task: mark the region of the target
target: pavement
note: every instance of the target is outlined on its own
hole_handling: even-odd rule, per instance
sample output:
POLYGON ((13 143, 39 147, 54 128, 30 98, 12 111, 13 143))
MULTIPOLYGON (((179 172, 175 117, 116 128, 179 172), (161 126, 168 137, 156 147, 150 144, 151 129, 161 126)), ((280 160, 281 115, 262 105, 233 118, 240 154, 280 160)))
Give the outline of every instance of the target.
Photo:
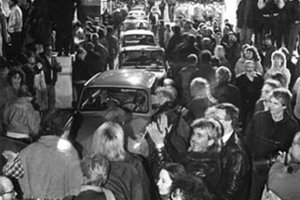
POLYGON ((62 68, 62 72, 58 73, 58 79, 55 87, 56 91, 56 107, 59 108, 72 108, 73 91, 72 84, 72 56, 60 56, 62 57, 57 57, 57 61, 61 64, 62 68))

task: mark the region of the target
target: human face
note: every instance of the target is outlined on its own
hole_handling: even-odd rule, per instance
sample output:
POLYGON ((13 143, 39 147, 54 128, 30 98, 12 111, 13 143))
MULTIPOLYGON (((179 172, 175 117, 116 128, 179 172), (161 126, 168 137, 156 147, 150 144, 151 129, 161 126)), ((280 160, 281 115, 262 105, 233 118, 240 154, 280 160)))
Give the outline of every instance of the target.
POLYGON ((12 87, 17 90, 19 90, 21 86, 21 83, 22 79, 20 74, 18 73, 16 73, 16 74, 12 76, 11 80, 12 84, 12 87))
POLYGON ((226 111, 222 109, 216 109, 214 113, 214 118, 219 121, 222 125, 224 129, 226 135, 226 130, 228 130, 232 128, 232 120, 226 120, 226 111))
POLYGON ((208 132, 206 129, 199 128, 195 128, 194 130, 193 128, 193 133, 191 139, 190 138, 191 151, 194 152, 205 152, 210 145, 212 145, 213 142, 214 141, 209 139, 208 132))
POLYGON ((270 97, 271 92, 273 88, 269 85, 267 84, 265 85, 264 85, 261 91, 261 98, 264 99, 269 99, 270 97))
POLYGON ((290 149, 290 153, 292 158, 294 162, 300 162, 300 134, 298 133, 294 138, 293 142, 290 149))
POLYGON ((245 58, 250 60, 251 59, 253 58, 253 52, 249 50, 248 49, 245 53, 245 58))
POLYGON ((246 75, 251 76, 253 76, 255 71, 254 70, 255 67, 253 63, 248 63, 245 67, 245 69, 246 75))
POLYGON ((275 99, 277 98, 271 96, 271 97, 268 103, 268 106, 270 110, 271 114, 278 114, 282 112, 283 112, 286 107, 279 101, 281 100, 275 99))
POLYGON ((162 169, 159 174, 159 179, 157 183, 157 184, 159 191, 160 195, 168 195, 170 192, 171 186, 173 181, 172 180, 168 172, 164 169, 162 169))
POLYGON ((274 67, 280 68, 283 64, 283 60, 281 56, 274 56, 273 63, 274 63, 274 67))

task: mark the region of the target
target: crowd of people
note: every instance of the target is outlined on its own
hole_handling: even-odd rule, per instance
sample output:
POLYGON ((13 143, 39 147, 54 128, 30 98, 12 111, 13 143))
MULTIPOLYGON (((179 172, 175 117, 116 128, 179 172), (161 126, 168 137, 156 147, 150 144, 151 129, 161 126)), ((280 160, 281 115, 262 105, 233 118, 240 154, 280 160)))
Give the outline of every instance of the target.
POLYGON ((50 42, 41 47, 35 43, 25 43, 22 14, 16 0, 9 0, 12 12, 7 19, 0 20, 3 40, 8 46, 4 45, 0 61, 1 72, 0 81, 0 110, 1 154, 0 199, 60 199, 175 200, 263 200, 270 199, 293 200, 300 199, 299 171, 300 167, 300 82, 298 64, 293 62, 295 46, 294 30, 297 25, 298 6, 293 6, 296 1, 257 1, 241 0, 238 7, 237 14, 239 32, 234 30, 235 26, 226 20, 222 22, 220 16, 212 12, 205 12, 201 18, 187 18, 184 13, 174 14, 175 1, 163 1, 149 3, 147 12, 150 24, 160 46, 164 48, 171 73, 162 86, 157 89, 154 94, 156 112, 145 129, 145 138, 149 147, 148 157, 133 153, 127 147, 126 121, 119 114, 117 109, 112 109, 107 119, 94 133, 88 150, 89 154, 84 155, 73 141, 69 141, 60 119, 53 115, 55 108, 55 84, 61 67, 52 51, 55 48, 59 55, 74 53, 72 81, 79 93, 83 83, 97 73, 112 69, 119 52, 118 42, 121 23, 125 18, 126 12, 105 13, 101 17, 89 18, 83 23, 77 21, 73 26, 71 42, 63 45, 58 37, 71 36, 52 33, 50 42), (288 43, 279 40, 278 32, 283 30, 276 26, 269 26, 269 29, 256 30, 254 38, 252 34, 252 27, 242 20, 249 21, 252 13, 251 9, 258 10, 257 16, 265 17, 265 22, 272 19, 275 25, 284 13, 290 13, 295 21, 291 22, 288 43), (170 22, 164 20, 163 13, 168 13, 170 22), (273 8, 272 13, 263 13, 270 10, 269 6, 273 8), (56 39, 60 45, 55 45, 56 39))

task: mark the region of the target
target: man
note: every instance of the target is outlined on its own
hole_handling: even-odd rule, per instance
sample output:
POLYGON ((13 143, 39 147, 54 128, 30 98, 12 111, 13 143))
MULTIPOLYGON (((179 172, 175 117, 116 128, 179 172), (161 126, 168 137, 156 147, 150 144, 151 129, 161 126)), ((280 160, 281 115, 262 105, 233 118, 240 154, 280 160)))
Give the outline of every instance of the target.
POLYGON ((23 21, 22 12, 19 6, 18 5, 18 0, 9 0, 8 3, 11 11, 9 16, 8 25, 8 31, 11 41, 11 46, 12 44, 11 51, 11 58, 16 58, 20 56, 22 48, 22 33, 23 21))
POLYGON ((264 82, 263 77, 259 73, 255 71, 255 63, 251 60, 247 60, 244 65, 246 71, 236 78, 236 83, 235 85, 239 88, 241 95, 241 104, 242 102, 241 109, 241 118, 243 127, 243 129, 246 124, 252 117, 255 107, 256 101, 259 99, 260 95, 260 91, 262 87, 264 82))
POLYGON ((40 55, 39 53, 38 62, 42 65, 42 69, 43 71, 45 76, 45 80, 47 88, 48 104, 48 111, 54 110, 56 101, 55 94, 56 94, 55 90, 55 86, 58 77, 57 72, 60 72, 62 69, 61 65, 57 62, 56 58, 52 56, 52 46, 50 45, 46 45, 44 46, 44 50, 40 55))
POLYGON ((107 29, 106 40, 107 38, 107 47, 106 47, 108 51, 109 55, 109 59, 108 64, 109 62, 109 68, 110 70, 114 69, 114 61, 118 54, 119 49, 118 40, 114 35, 114 31, 112 27, 110 26, 108 26, 107 29))
POLYGON ((291 94, 289 90, 285 88, 277 88, 272 91, 268 104, 269 110, 257 113, 253 118, 246 129, 245 138, 246 144, 252 156, 253 162, 252 182, 251 191, 251 200, 256 200, 261 199, 261 196, 263 189, 269 170, 269 161, 277 155, 279 151, 288 151, 295 134, 299 129, 298 123, 291 114, 291 94))
POLYGON ((238 132, 238 126, 239 110, 233 105, 229 103, 223 103, 215 106, 213 116, 223 125, 224 133, 221 139, 223 146, 221 152, 222 174, 218 189, 218 194, 222 200, 246 200, 248 197, 250 189, 251 167, 250 160, 245 148, 244 144, 242 142, 238 132))
POLYGON ((268 183, 267 183, 269 191, 263 191, 268 193, 274 196, 275 195, 281 199, 296 200, 300 199, 300 141, 300 131, 295 136, 292 144, 290 148, 288 153, 283 153, 278 157, 276 162, 271 167, 268 179, 268 183))
POLYGON ((14 191, 14 187, 10 179, 4 176, 0 176, 0 200, 13 200, 17 198, 15 198, 16 196, 16 192, 14 191))

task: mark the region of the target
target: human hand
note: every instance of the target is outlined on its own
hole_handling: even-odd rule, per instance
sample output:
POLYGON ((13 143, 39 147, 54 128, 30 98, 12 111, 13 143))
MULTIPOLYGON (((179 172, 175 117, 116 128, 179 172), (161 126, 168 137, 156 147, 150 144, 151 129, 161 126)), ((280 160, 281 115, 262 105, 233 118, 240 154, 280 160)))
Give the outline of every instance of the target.
POLYGON ((158 118, 157 123, 160 133, 161 132, 164 134, 166 134, 170 132, 172 127, 172 123, 169 127, 168 122, 168 118, 166 114, 163 114, 158 118))
POLYGON ((153 122, 149 124, 146 128, 146 130, 149 134, 149 135, 156 146, 156 147, 160 148, 160 147, 164 146, 164 139, 166 135, 166 132, 161 132, 158 127, 156 122, 153 122))
POLYGON ((8 162, 12 162, 16 157, 18 154, 19 153, 14 153, 13 151, 9 151, 7 150, 2 153, 2 155, 6 158, 8 162))

